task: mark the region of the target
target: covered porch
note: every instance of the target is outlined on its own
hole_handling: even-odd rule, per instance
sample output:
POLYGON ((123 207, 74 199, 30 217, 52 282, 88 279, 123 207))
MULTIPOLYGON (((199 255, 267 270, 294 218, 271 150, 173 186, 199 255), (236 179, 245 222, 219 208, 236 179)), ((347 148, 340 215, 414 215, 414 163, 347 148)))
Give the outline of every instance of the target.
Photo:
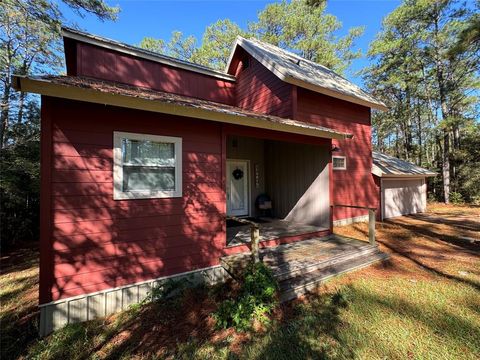
POLYGON ((227 134, 225 138, 226 147, 225 182, 227 219, 225 244, 227 248, 249 245, 251 235, 249 223, 241 223, 237 219, 245 219, 256 224, 259 230, 259 240, 263 246, 267 246, 329 234, 330 224, 330 175, 331 139, 321 138, 300 139, 296 140, 294 136, 287 136, 271 138, 261 132, 232 132, 227 134))

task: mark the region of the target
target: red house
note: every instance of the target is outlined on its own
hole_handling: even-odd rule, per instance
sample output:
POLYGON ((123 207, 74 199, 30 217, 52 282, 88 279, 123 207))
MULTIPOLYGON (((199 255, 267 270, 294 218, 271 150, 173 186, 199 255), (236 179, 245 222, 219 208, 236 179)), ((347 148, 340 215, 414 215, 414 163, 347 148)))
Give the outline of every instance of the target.
POLYGON ((184 276, 211 281, 221 280, 226 273, 220 262, 223 256, 249 251, 243 228, 228 226, 236 220, 226 220, 227 216, 271 219, 260 224, 261 247, 266 247, 330 234, 332 223, 345 223, 366 218, 367 210, 332 206, 342 204, 377 208, 379 190, 372 175, 371 108, 384 109, 385 105, 329 69, 271 45, 252 39, 237 38, 226 71, 218 71, 75 30, 63 29, 67 72, 66 76, 14 77, 17 90, 42 94, 41 233, 40 287, 41 332, 45 334, 67 322, 81 321, 109 314, 145 297, 152 285, 167 278, 184 276))

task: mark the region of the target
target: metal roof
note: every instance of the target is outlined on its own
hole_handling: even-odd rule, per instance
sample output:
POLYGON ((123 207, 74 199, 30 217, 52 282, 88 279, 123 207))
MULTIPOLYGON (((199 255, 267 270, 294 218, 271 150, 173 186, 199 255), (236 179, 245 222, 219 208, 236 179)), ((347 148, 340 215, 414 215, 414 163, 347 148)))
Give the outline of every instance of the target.
POLYGON ((13 76, 12 81, 16 90, 36 93, 48 96, 136 109, 189 117, 251 127, 324 138, 339 139, 353 138, 352 134, 337 131, 329 128, 271 115, 259 113, 233 106, 181 95, 132 86, 120 83, 84 77, 68 76, 47 76, 33 77, 13 76))
POLYGON ((379 177, 424 177, 435 176, 436 173, 406 161, 381 153, 373 151, 372 153, 373 157, 372 173, 379 177))
POLYGON ((270 44, 254 39, 246 39, 239 36, 234 45, 226 69, 228 73, 232 61, 235 50, 239 45, 242 48, 282 80, 289 83, 337 98, 369 107, 383 110, 387 109, 386 105, 369 94, 356 85, 326 67, 270 44))

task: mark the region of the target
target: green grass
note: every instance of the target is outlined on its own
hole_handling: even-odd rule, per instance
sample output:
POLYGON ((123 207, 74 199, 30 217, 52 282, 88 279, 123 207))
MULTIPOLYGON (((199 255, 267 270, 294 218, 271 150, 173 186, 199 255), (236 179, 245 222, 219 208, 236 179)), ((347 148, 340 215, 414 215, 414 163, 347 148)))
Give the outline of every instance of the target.
MULTIPOLYGON (((329 284, 329 289, 321 294, 312 295, 306 300, 283 308, 284 319, 276 318, 266 329, 249 335, 247 340, 240 345, 235 346, 238 335, 234 333, 218 341, 210 339, 179 341, 161 353, 161 357, 189 359, 227 359, 231 358, 252 359, 303 359, 307 358, 346 359, 356 358, 361 359, 480 359, 480 297, 478 291, 469 285, 439 278, 428 280, 413 280, 406 278, 396 278, 380 281, 375 278, 363 278, 351 283, 345 283, 344 279, 335 280, 329 284)), ((129 334, 120 345, 108 344, 118 334, 125 331, 124 323, 142 320, 142 308, 125 312, 108 326, 99 321, 91 322, 87 326, 79 325, 69 326, 37 344, 31 349, 28 357, 40 359, 83 358, 87 352, 92 358, 106 358, 116 357, 129 358, 140 350, 134 346, 142 334, 129 334)), ((146 358, 152 358, 147 349, 142 349, 146 358)), ((183 311, 180 307, 171 311, 183 311)))
MULTIPOLYGON (((439 238, 445 234, 458 234, 458 238, 476 236, 450 225, 441 225, 402 219, 408 223, 385 224, 379 227, 378 235, 382 250, 390 252, 391 260, 386 266, 378 265, 333 279, 321 289, 303 299, 285 304, 276 309, 268 322, 260 325, 250 332, 239 333, 231 329, 219 331, 212 316, 226 292, 223 288, 187 290, 180 298, 135 306, 117 315, 82 324, 70 325, 41 340, 32 335, 32 329, 36 329, 35 320, 23 321, 35 309, 31 294, 37 291, 35 283, 36 271, 26 267, 0 276, 2 304, 2 358, 15 358, 19 355, 29 359, 154 359, 158 358, 179 359, 417 359, 480 359, 480 253, 474 245, 457 242, 451 237, 439 238)), ((367 236, 366 224, 343 228, 347 235, 367 236)), ((442 208, 447 214, 456 211, 462 216, 469 213, 469 207, 442 208)), ((478 214, 479 208, 472 208, 473 214, 478 214)))

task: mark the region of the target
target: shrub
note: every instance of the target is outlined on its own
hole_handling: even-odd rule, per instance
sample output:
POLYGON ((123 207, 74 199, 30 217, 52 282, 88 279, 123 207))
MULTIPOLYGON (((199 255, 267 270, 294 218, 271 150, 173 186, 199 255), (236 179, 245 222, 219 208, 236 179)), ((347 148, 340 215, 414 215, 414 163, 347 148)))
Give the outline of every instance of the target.
POLYGON ((464 199, 462 195, 458 192, 450 192, 450 202, 454 204, 460 204, 464 203, 464 199))
POLYGON ((178 279, 168 279, 160 284, 153 287, 149 295, 144 302, 150 302, 148 301, 158 302, 165 301, 174 298, 181 297, 185 290, 195 286, 193 282, 187 278, 182 278, 178 279))
POLYGON ((241 280, 241 286, 235 299, 226 299, 219 307, 214 315, 218 327, 223 328, 235 327, 238 331, 245 331, 251 328, 252 322, 255 320, 265 324, 268 320, 267 314, 271 313, 277 303, 277 295, 278 284, 270 269, 262 263, 250 265, 245 271, 241 280))
POLYGON ((480 205, 480 195, 477 195, 472 197, 472 202, 470 202, 474 205, 480 205))

